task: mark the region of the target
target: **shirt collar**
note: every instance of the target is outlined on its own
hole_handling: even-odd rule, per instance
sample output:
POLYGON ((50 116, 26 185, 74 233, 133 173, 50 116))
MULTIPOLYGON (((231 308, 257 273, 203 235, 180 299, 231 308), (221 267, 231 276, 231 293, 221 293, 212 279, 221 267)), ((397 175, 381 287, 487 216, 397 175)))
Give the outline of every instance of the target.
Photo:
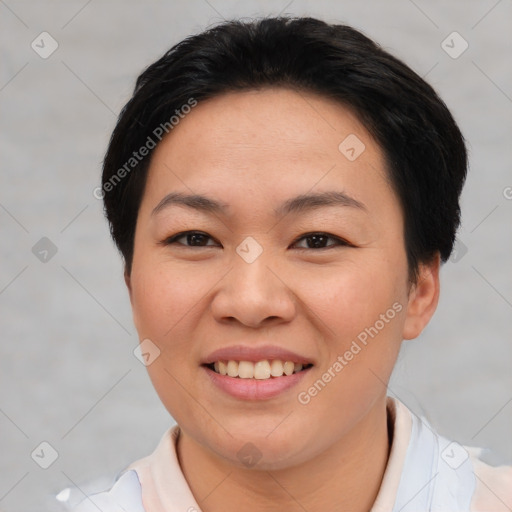
MULTIPOLYGON (((455 474, 447 465, 441 462, 440 453, 448 441, 435 433, 427 422, 413 415, 406 406, 396 399, 388 397, 386 405, 389 423, 392 428, 392 440, 388 460, 379 491, 370 512, 406 512, 410 510, 430 510, 433 503, 438 501, 446 503, 446 497, 452 492, 446 485, 455 478, 459 480, 466 479, 464 495, 457 497, 458 510, 467 510, 474 483, 470 481, 470 467, 455 474)), ((155 451, 151 455, 132 464, 128 469, 136 469, 142 485, 144 507, 153 512, 185 512, 200 509, 183 474, 179 463, 176 446, 180 431, 179 426, 175 425, 165 433, 155 451)))

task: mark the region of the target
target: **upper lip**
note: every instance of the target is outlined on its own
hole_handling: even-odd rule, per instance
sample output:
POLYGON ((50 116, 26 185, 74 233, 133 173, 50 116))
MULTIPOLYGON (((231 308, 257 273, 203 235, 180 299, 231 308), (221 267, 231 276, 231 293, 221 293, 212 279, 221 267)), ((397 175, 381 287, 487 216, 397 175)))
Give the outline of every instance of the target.
POLYGON ((236 345, 237 346, 224 347, 216 350, 211 353, 202 360, 202 364, 210 364, 219 361, 227 361, 231 360, 238 361, 247 361, 256 362, 264 360, 272 360, 291 361, 295 363, 308 364, 315 364, 311 359, 278 346, 267 345, 256 347, 252 346, 236 345))

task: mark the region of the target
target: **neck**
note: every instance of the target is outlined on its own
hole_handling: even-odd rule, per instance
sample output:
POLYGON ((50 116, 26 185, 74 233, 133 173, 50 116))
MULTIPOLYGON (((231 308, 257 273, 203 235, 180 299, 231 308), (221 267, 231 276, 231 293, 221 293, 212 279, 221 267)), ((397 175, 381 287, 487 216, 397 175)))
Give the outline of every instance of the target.
POLYGON ((214 457, 181 430, 177 449, 179 461, 185 477, 203 512, 233 512, 246 509, 260 512, 286 511, 331 512, 348 509, 352 512, 367 512, 371 509, 379 490, 389 455, 391 433, 388 429, 385 398, 374 405, 367 415, 345 435, 333 443, 328 450, 301 464, 288 468, 270 471, 240 468, 214 457))

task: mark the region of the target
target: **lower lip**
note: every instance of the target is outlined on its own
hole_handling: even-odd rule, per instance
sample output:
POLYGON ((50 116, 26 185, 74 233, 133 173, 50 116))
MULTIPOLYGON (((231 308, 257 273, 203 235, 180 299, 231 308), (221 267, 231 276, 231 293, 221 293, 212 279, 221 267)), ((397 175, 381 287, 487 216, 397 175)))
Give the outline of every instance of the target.
POLYGON ((268 379, 249 379, 235 378, 219 374, 207 367, 202 366, 213 383, 224 392, 238 399, 247 400, 263 400, 273 398, 297 385, 301 381, 311 368, 311 367, 288 376, 284 375, 280 377, 272 377, 268 379))

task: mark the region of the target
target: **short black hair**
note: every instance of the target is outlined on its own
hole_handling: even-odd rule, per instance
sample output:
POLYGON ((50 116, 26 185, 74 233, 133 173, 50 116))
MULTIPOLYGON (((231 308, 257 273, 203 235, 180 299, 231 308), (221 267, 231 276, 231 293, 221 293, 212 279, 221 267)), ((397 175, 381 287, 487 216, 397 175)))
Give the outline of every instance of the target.
POLYGON ((433 88, 409 67, 359 31, 347 25, 331 24, 309 17, 291 17, 284 16, 224 22, 181 41, 143 71, 137 79, 133 95, 121 111, 104 159, 101 195, 112 236, 124 259, 126 272, 131 272, 136 221, 144 190, 152 152, 164 131, 168 133, 193 103, 230 92, 252 90, 268 87, 283 87, 317 94, 336 101, 352 110, 383 150, 390 181, 400 201, 404 218, 404 234, 410 280, 416 281, 419 263, 431 261, 439 252, 443 263, 450 257, 460 219, 459 199, 467 172, 467 153, 463 136, 450 112, 433 88))

